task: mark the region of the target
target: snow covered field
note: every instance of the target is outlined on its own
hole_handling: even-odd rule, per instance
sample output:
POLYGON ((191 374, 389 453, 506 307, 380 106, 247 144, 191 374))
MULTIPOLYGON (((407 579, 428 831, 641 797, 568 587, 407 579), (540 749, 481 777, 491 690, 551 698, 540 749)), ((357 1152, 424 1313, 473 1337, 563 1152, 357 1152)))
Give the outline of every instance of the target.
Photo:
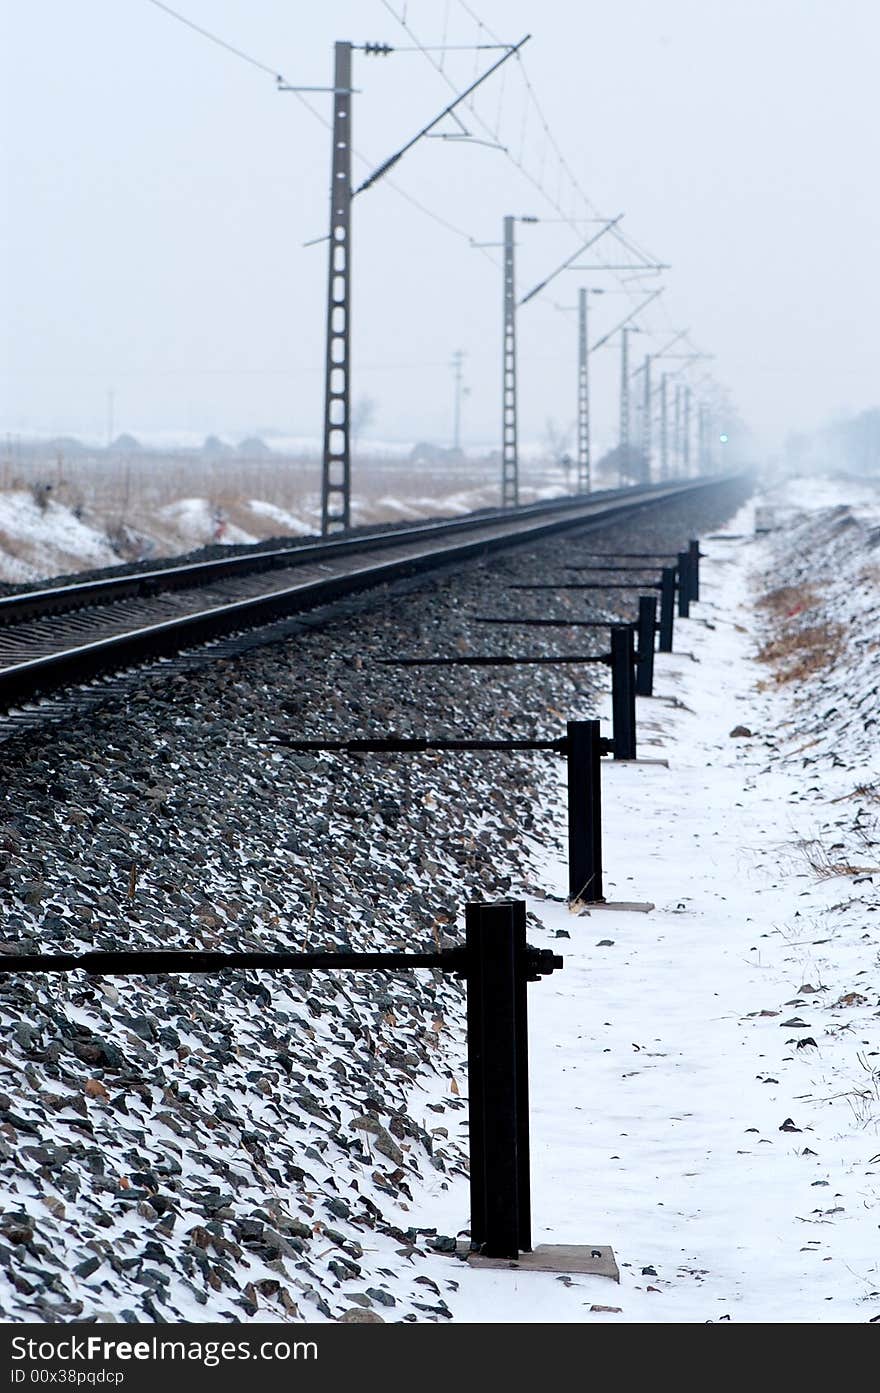
MULTIPOLYGON (((753 503, 728 524, 743 540, 705 542, 700 603, 678 628, 676 656, 659 658, 654 700, 640 699, 640 754, 669 764, 604 765, 604 836, 608 900, 654 901, 653 912, 568 912, 563 855, 552 855, 531 906, 541 923, 531 940, 565 954, 565 970, 530 988, 534 1243, 611 1243, 621 1268, 620 1287, 606 1279, 461 1269, 459 1291, 447 1299, 456 1319, 467 1321, 811 1322, 880 1320, 880 1074, 877 895, 880 795, 873 725, 877 685, 857 721, 851 713, 876 667, 876 639, 867 663, 856 645, 877 630, 854 624, 837 665, 801 682, 780 685, 756 654, 767 619, 754 604, 772 570, 838 577, 819 606, 844 619, 846 606, 880 609, 877 581, 853 584, 867 563, 871 525, 880 518, 877 489, 862 487, 853 511, 827 512, 850 495, 847 486, 824 481, 812 497, 825 511, 796 529, 753 538, 753 503), (813 723, 820 746, 803 733, 813 723), (737 725, 753 734, 730 737, 737 725)), ((795 480, 766 501, 803 508, 811 500, 811 486, 795 480)), ((452 1192, 426 1207, 440 1225, 453 1223, 452 1192)), ((449 1269, 434 1258, 434 1277, 449 1269)))
MULTIPOLYGON (((246 544, 280 536, 296 537, 321 531, 320 469, 316 459, 267 455, 256 458, 132 452, 129 456, 103 452, 53 459, 51 453, 35 451, 10 461, 0 453, 0 582, 21 583, 123 562, 178 555, 210 544, 246 544)), ((431 463, 411 461, 402 449, 398 455, 357 457, 353 466, 352 524, 369 525, 426 517, 456 515, 499 504, 499 463, 488 457, 468 457, 431 463)), ((571 491, 572 478, 561 468, 539 458, 523 460, 521 499, 525 503, 571 491)))
MULTIPOLYGON (((622 1281, 474 1269, 430 1247, 467 1227, 464 1035, 459 984, 402 973, 375 990, 366 980, 257 981, 3 981, 0 1059, 0 1319, 553 1322, 868 1321, 880 1315, 877 1251, 880 1097, 876 924, 880 799, 876 753, 879 494, 869 483, 791 480, 754 502, 775 507, 782 527, 756 539, 752 504, 704 545, 700 602, 677 628, 677 654, 657 657, 656 698, 639 700, 640 764, 603 766, 606 891, 612 901, 652 901, 651 913, 565 906, 564 789, 555 763, 525 754, 514 764, 289 760, 274 744, 279 718, 303 732, 424 732, 427 711, 450 733, 471 723, 494 733, 556 732, 565 715, 596 715, 597 670, 515 669, 469 677, 356 668, 364 653, 385 652, 401 621, 431 649, 489 642, 471 619, 484 608, 486 576, 478 567, 400 601, 362 596, 360 620, 319 627, 297 642, 218 667, 211 683, 157 676, 127 707, 76 720, 17 751, 1 830, 4 950, 140 946, 416 946, 441 930, 457 939, 456 916, 467 898, 528 895, 532 941, 564 955, 565 969, 531 987, 533 1241, 612 1245, 622 1281)), ((508 581, 557 575, 558 548, 544 546, 491 563, 498 606, 520 607, 508 581)), ((642 521, 640 549, 664 547, 685 524, 680 516, 642 521)), ((607 542, 629 549, 636 538, 624 528, 607 542)))

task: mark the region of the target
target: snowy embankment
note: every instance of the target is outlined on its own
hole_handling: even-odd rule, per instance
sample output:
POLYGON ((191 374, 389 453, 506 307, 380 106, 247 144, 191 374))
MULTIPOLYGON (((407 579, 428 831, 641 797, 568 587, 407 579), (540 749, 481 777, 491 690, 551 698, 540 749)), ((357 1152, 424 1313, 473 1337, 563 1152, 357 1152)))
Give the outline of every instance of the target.
MULTIPOLYGON (((531 988, 534 1242, 613 1244, 622 1271, 620 1287, 604 1279, 465 1270, 450 1305, 456 1318, 477 1321, 869 1321, 880 1316, 880 1267, 877 1238, 880 1191, 880 1038, 878 1028, 880 829, 880 770, 876 753, 878 572, 872 559, 880 535, 879 503, 785 514, 785 529, 755 539, 750 505, 726 529, 743 539, 706 542, 701 602, 678 628, 676 656, 659 658, 654 701, 640 700, 641 755, 669 764, 604 765, 604 817, 608 899, 656 903, 650 914, 602 910, 572 915, 563 902, 565 872, 560 858, 549 860, 531 906, 544 927, 533 940, 563 950, 566 970, 531 988)), ((801 480, 769 501, 809 505, 810 484, 801 480)), ((825 506, 848 496, 845 484, 815 490, 825 506)))
POLYGON ((0 580, 15 583, 28 582, 65 571, 72 572, 86 568, 111 566, 119 559, 105 531, 84 521, 69 507, 29 490, 0 491, 0 580))
MULTIPOLYGON (((532 941, 564 953, 565 970, 531 987, 534 1241, 612 1244, 623 1281, 474 1270, 430 1245, 468 1222, 461 987, 423 975, 173 980, 11 979, 0 985, 1 1310, 3 1319, 612 1321, 869 1320, 880 1311, 876 1203, 880 1172, 875 822, 872 650, 861 644, 878 591, 869 575, 873 518, 864 500, 850 517, 826 511, 755 540, 750 508, 731 521, 728 541, 706 541, 701 603, 678 629, 676 655, 658 658, 656 699, 640 702, 641 756, 669 762, 604 766, 606 892, 612 900, 654 901, 654 911, 570 913, 564 902, 564 790, 540 758, 386 761, 282 758, 273 742, 279 724, 305 735, 352 732, 556 734, 565 715, 595 713, 597 669, 414 670, 371 668, 369 657, 422 644, 428 652, 511 643, 475 624, 491 580, 498 613, 523 606, 509 581, 558 575, 556 542, 438 581, 406 599, 365 597, 361 616, 194 678, 156 679, 135 701, 9 749, 11 777, 0 836, 4 952, 115 947, 419 946, 452 935, 465 899, 529 893, 532 941)), ((712 519, 654 514, 603 539, 622 550, 672 550, 689 531, 711 532, 712 519)), ((563 647, 556 630, 529 638, 531 652, 563 647)), ((577 600, 540 601, 576 614, 577 600)))
MULTIPOLYGON (((463 995, 460 983, 434 973, 305 973, 99 979, 0 975, 0 1320, 443 1320, 467 1270, 453 1256, 431 1261, 432 1229, 451 1237, 468 1224, 463 995)), ((566 711, 593 708, 603 675, 597 668, 389 669, 372 661, 389 653, 506 650, 511 634, 475 622, 488 603, 500 614, 522 613, 526 601, 510 582, 544 577, 560 555, 555 539, 399 589, 369 591, 343 616, 314 615, 298 637, 189 674, 157 664, 130 695, 97 711, 69 707, 58 727, 12 735, 3 748, 7 780, 0 831, 0 953, 186 946, 205 949, 416 948, 458 939, 466 901, 521 892, 563 824, 560 801, 545 796, 554 760, 529 754, 402 758, 295 755, 277 745, 279 731, 303 735, 419 733, 556 736, 566 711)), ((602 532, 609 547, 667 552, 729 515, 731 499, 712 496, 657 510, 602 532)), ((561 633, 555 628, 529 636, 532 653, 559 651, 561 633)), ((576 616, 582 601, 541 597, 541 610, 576 616)), ((631 597, 625 592, 607 606, 623 614, 631 597)))
MULTIPOLYGON (((281 455, 204 457, 197 454, 179 456, 145 453, 116 456, 100 452, 91 456, 74 455, 65 461, 38 457, 2 462, 4 483, 0 488, 0 583, 23 584, 100 567, 170 558, 204 548, 223 548, 318 534, 321 526, 320 472, 316 457, 295 460, 281 455)), ((498 465, 483 459, 429 463, 392 456, 355 457, 351 525, 371 527, 417 519, 459 515, 498 504, 498 465)), ((562 468, 530 459, 521 480, 521 501, 530 502, 570 492, 573 480, 562 468)))

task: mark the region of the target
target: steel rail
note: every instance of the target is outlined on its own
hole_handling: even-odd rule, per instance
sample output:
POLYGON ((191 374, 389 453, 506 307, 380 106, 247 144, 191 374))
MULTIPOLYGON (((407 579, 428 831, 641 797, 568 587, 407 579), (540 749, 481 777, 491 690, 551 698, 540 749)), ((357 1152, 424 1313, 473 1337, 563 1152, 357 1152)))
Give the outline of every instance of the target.
MULTIPOLYGON (((6 709, 48 691, 85 682, 102 673, 167 656, 235 632, 252 628, 412 574, 467 561, 513 545, 535 541, 564 529, 597 527, 664 501, 734 481, 741 476, 722 476, 591 495, 446 523, 421 525, 399 531, 268 553, 271 565, 283 554, 285 567, 352 557, 355 562, 328 575, 301 579, 266 594, 223 602, 184 615, 132 627, 122 632, 78 641, 50 653, 0 666, 0 709, 6 709)), ((250 555, 121 577, 6 598, 24 605, 29 601, 49 604, 56 596, 71 609, 100 601, 131 599, 131 586, 148 585, 147 595, 175 589, 201 584, 258 559, 250 555)), ((42 609, 41 614, 59 613, 63 610, 42 609)))
MULTIPOLYGON (((190 589, 233 577, 310 564, 369 549, 384 549, 433 536, 454 535, 511 520, 511 510, 497 509, 456 519, 445 519, 414 523, 378 532, 370 532, 311 543, 302 542, 288 546, 143 571, 0 596, 0 627, 111 601, 147 597, 180 589, 190 589)), ((583 506, 584 496, 567 497, 519 506, 515 517, 528 517, 583 506)), ((634 496, 632 488, 600 492, 589 496, 591 501, 602 500, 609 502, 634 496)), ((665 486, 651 486, 653 493, 665 486)))

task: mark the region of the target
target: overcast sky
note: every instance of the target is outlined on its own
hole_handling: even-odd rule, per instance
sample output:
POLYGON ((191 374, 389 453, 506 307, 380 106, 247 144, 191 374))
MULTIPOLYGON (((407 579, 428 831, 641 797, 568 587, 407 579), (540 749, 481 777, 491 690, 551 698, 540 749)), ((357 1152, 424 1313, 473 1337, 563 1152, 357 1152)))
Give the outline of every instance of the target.
MULTIPOLYGON (((531 33, 523 66, 585 201, 544 135, 515 59, 486 85, 464 123, 488 143, 424 140, 395 169, 398 187, 459 229, 448 231, 383 180, 354 203, 354 394, 377 403, 371 433, 387 439, 449 439, 452 427, 452 352, 467 352, 466 439, 493 444, 499 436, 501 280, 496 249, 474 249, 467 241, 498 242, 505 213, 567 218, 625 213, 622 230, 672 269, 662 275, 665 292, 642 321, 657 337, 632 340, 642 352, 687 326, 754 433, 766 442, 878 401, 875 343, 880 327, 876 85, 880 6, 870 0, 468 0, 468 6, 506 41, 531 33)), ((189 31, 146 0, 29 0, 4 7, 2 20, 3 192, 0 238, 0 431, 105 434, 110 390, 116 430, 242 434, 271 428, 306 437, 320 433, 326 246, 302 246, 327 231, 329 134, 292 94, 279 94, 271 77, 189 31)), ((488 42, 459 0, 321 0, 172 0, 177 9, 299 84, 328 82, 333 39, 409 41, 389 10, 401 11, 424 44, 488 42)), ((523 436, 539 440, 548 417, 567 427, 575 413, 576 324, 568 312, 582 283, 614 291, 591 300, 594 339, 613 326, 631 303, 611 273, 568 272, 519 313, 523 436)), ((378 59, 355 54, 355 145, 367 158, 354 171, 362 178, 450 100, 450 88, 420 52, 378 59)), ((518 281, 524 291, 577 248, 578 232, 565 221, 518 228, 518 281)), ((619 356, 611 345, 594 355, 593 398, 600 444, 613 443, 619 356)), ((458 51, 447 55, 446 75, 462 86, 498 55, 458 51)), ((329 96, 308 99, 329 119, 329 96)), ((608 237, 595 252, 618 260, 608 237)))

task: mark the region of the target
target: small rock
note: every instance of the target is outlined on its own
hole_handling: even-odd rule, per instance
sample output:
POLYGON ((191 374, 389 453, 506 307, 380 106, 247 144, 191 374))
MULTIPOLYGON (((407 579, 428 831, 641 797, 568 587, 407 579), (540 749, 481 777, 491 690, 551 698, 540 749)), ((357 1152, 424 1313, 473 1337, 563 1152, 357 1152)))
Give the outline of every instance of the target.
POLYGON ((366 1288, 367 1295, 373 1300, 384 1306, 389 1307, 396 1305, 395 1297, 383 1289, 377 1288, 366 1288))
POLYGON ((428 1239, 427 1246, 436 1252, 445 1253, 455 1253, 457 1250, 457 1243, 455 1238, 442 1235, 428 1239))

